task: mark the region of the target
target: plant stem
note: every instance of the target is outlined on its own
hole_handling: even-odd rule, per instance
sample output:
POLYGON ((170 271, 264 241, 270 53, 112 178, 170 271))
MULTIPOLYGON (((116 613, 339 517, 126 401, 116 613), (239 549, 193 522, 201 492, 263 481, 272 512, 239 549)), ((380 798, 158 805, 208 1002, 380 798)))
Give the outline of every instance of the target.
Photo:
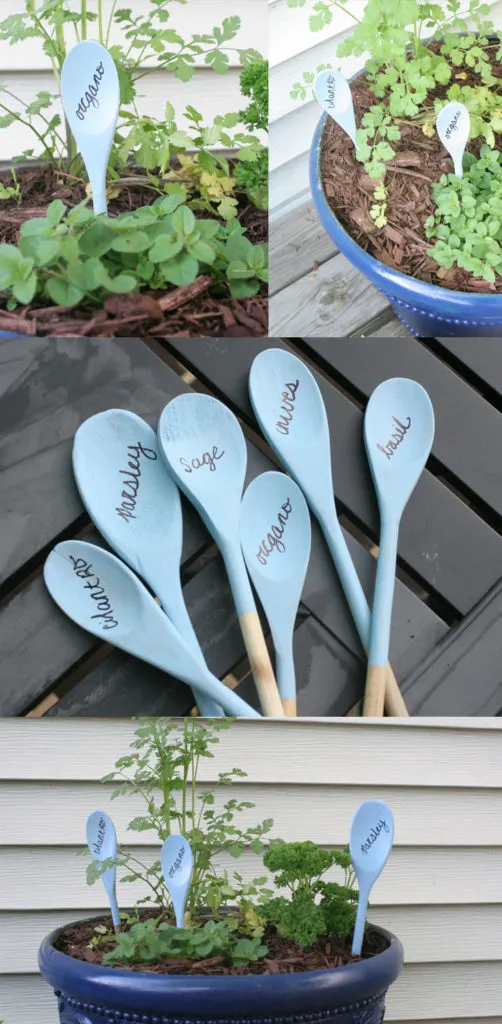
POLYGON ((98 0, 98 16, 99 36, 99 40, 102 45, 104 45, 104 29, 103 6, 103 0, 98 0))
POLYGON ((118 0, 113 0, 113 3, 111 11, 107 29, 105 45, 108 46, 113 25, 113 20, 118 0))
POLYGON ((82 40, 87 40, 87 0, 81 0, 81 14, 82 36, 82 40))

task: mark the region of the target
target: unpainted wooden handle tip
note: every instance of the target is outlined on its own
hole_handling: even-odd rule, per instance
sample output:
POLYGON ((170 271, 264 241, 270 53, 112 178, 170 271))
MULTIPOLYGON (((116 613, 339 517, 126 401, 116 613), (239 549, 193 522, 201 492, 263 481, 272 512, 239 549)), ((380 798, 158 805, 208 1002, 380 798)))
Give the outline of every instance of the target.
POLYGON ((368 665, 366 680, 365 693, 363 705, 363 716, 368 717, 383 717, 387 682, 387 666, 372 665, 368 665))
POLYGON ((282 703, 284 711, 286 717, 295 718, 297 717, 297 703, 296 699, 286 698, 282 698, 282 703))
POLYGON ((409 713, 407 709, 406 704, 402 695, 397 681, 390 664, 388 662, 386 672, 385 709, 388 715, 394 717, 405 718, 409 717, 409 713))
POLYGON ((256 612, 247 612, 238 617, 245 645, 263 713, 268 717, 286 717, 277 686, 268 650, 265 641, 259 617, 256 612))

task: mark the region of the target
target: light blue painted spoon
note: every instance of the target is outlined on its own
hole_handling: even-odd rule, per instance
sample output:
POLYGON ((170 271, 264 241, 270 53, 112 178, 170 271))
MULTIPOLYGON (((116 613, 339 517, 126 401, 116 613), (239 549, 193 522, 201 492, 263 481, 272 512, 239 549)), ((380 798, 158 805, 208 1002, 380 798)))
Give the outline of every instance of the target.
POLYGON ((93 634, 193 686, 205 691, 208 697, 220 704, 230 715, 259 717, 257 713, 236 694, 224 685, 199 661, 145 587, 129 568, 114 555, 94 545, 81 541, 66 541, 56 545, 47 559, 44 568, 44 579, 51 595, 60 608, 79 625, 93 634))
POLYGON ((162 847, 160 860, 165 883, 172 900, 176 921, 176 928, 185 928, 185 911, 193 870, 193 856, 191 848, 187 840, 180 834, 173 834, 166 839, 162 847))
MULTIPOLYGON (((323 398, 314 377, 306 365, 293 354, 284 350, 271 348, 263 351, 255 359, 250 370, 249 389, 253 408, 264 435, 302 491, 312 511, 320 523, 363 646, 367 651, 370 637, 370 610, 338 520, 334 498, 329 429, 323 398)), ((388 666, 386 702, 388 712, 394 716, 407 717, 407 710, 392 671, 388 666)))
MULTIPOLYGON (((89 850, 95 861, 115 860, 117 856, 117 841, 115 827, 110 817, 105 812, 97 810, 89 815, 86 825, 86 837, 89 850)), ((116 894, 116 866, 112 866, 101 872, 100 877, 108 896, 110 905, 113 924, 116 932, 120 930, 120 914, 116 894)))
POLYGON ((106 179, 109 159, 117 124, 120 101, 120 90, 118 74, 115 64, 107 49, 98 42, 87 40, 77 44, 70 50, 63 66, 61 78, 61 97, 66 117, 79 150, 84 161, 92 190, 94 210, 95 214, 107 214, 106 179))
POLYGON ((369 800, 362 803, 353 816, 350 833, 350 852, 359 887, 359 899, 352 948, 352 956, 360 956, 362 948, 368 903, 371 890, 386 864, 392 847, 394 834, 394 825, 392 813, 384 802, 377 800, 369 800))
POLYGON ((434 411, 428 394, 419 383, 405 378, 393 378, 381 383, 372 394, 366 409, 364 421, 365 446, 377 496, 381 523, 379 552, 373 604, 366 685, 363 714, 377 716, 383 714, 386 666, 388 658, 395 580, 399 526, 403 511, 422 473, 430 453, 434 437, 434 411))
POLYGON ((224 404, 208 395, 187 392, 172 400, 162 412, 158 426, 159 444, 169 470, 181 489, 197 509, 222 554, 239 618, 240 625, 263 712, 268 716, 285 717, 241 550, 239 525, 241 501, 247 463, 247 450, 244 436, 238 420, 224 404))
POLYGON ((285 712, 288 717, 297 717, 295 670, 293 652, 293 630, 309 561, 311 542, 311 527, 308 507, 301 491, 292 479, 283 473, 272 471, 260 475, 251 482, 244 494, 241 507, 240 530, 241 545, 248 571, 268 620, 275 648, 277 683, 285 712))
MULTIPOLYGON (((180 564, 182 549, 182 510, 179 490, 166 468, 159 449, 156 434, 140 417, 127 410, 111 409, 90 417, 76 431, 73 448, 73 470, 82 500, 93 522, 111 547, 149 584, 174 626, 201 662, 205 662, 184 601, 180 578, 180 564)), ((221 717, 222 708, 197 689, 195 695, 200 714, 206 717, 221 717)))

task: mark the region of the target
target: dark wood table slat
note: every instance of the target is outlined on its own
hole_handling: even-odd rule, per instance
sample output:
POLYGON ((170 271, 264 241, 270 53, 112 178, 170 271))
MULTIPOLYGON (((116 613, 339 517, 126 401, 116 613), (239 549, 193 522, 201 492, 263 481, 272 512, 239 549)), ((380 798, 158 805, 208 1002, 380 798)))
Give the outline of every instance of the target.
POLYGON ((440 348, 449 353, 455 362, 460 362, 466 368, 471 371, 502 398, 502 351, 501 338, 438 338, 432 349, 440 348))

